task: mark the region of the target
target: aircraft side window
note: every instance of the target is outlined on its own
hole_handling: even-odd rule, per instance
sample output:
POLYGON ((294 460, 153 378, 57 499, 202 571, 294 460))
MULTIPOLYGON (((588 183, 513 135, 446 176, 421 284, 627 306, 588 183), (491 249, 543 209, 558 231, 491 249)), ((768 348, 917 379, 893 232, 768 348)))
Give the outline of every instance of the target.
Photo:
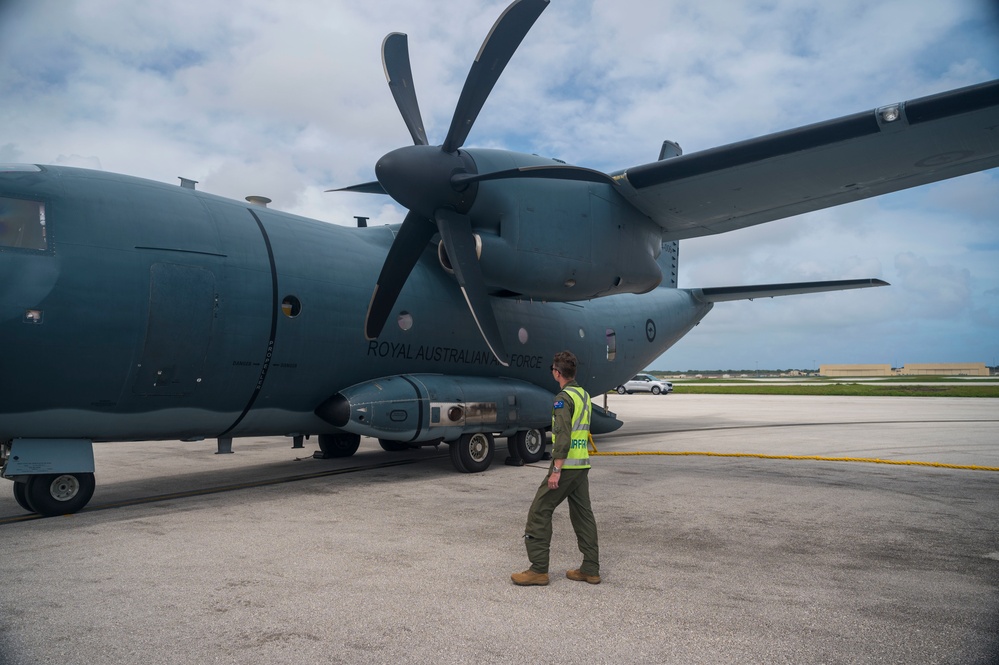
POLYGON ((406 331, 410 330, 413 326, 414 322, 412 314, 407 311, 403 311, 399 313, 397 318, 397 322, 401 330, 406 331))
POLYGON ((302 303, 295 295, 288 295, 283 300, 281 304, 282 313, 289 318, 295 318, 302 312, 302 303))
POLYGON ((0 246, 38 250, 44 250, 48 248, 46 231, 45 208, 43 203, 35 201, 0 197, 0 246))
POLYGON ((606 331, 606 338, 607 360, 612 361, 616 358, 617 349, 616 348, 616 334, 614 330, 608 328, 606 331))

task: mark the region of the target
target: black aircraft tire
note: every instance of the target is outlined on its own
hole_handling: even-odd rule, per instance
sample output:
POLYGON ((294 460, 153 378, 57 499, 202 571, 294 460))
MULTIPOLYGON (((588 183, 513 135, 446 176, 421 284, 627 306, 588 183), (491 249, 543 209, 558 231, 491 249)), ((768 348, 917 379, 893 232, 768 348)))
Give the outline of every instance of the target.
POLYGON ((619 386, 616 390, 619 395, 623 395, 627 392, 625 388, 623 386, 619 386))
POLYGON ((27 483, 21 482, 13 482, 13 494, 16 502, 21 508, 31 513, 36 512, 27 501, 27 483))
POLYGON ((547 441, 546 433, 542 430, 538 429, 529 429, 531 430, 520 431, 516 433, 517 449, 517 455, 527 463, 535 463, 539 461, 543 458, 547 441))
POLYGON ((343 458, 352 456, 358 450, 360 442, 360 435, 345 433, 337 434, 321 434, 318 438, 319 447, 326 458, 343 458))
POLYGON ((410 449, 411 445, 405 442, 378 438, 378 442, 382 449, 389 452, 401 452, 410 449))
POLYGON ((26 491, 26 500, 35 512, 44 516, 64 515, 74 513, 82 509, 92 497, 95 489, 94 473, 76 473, 74 474, 47 474, 31 476, 28 481, 26 491))
POLYGON ((478 473, 484 471, 490 466, 494 453, 494 441, 491 433, 463 434, 458 441, 451 443, 451 460, 455 467, 460 471, 468 473, 478 473))
POLYGON ((462 473, 467 473, 470 471, 465 468, 462 457, 460 454, 461 441, 453 441, 448 444, 450 458, 452 463, 456 470, 462 473))

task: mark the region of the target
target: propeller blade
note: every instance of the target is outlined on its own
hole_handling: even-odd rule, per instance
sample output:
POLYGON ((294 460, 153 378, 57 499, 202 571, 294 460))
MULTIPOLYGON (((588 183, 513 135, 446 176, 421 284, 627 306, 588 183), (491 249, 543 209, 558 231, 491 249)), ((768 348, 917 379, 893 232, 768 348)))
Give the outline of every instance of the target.
POLYGON ((435 213, 438 228, 457 280, 471 312, 483 338, 498 361, 504 366, 509 366, 508 357, 500 335, 499 328, 491 305, 483 276, 476 254, 474 237, 472 233, 470 221, 467 216, 445 209, 440 209, 435 213))
POLYGON ((586 168, 566 165, 543 165, 539 166, 522 167, 482 174, 460 173, 452 175, 451 180, 452 185, 457 186, 491 180, 519 178, 527 178, 550 179, 602 183, 616 185, 617 183, 612 177, 599 171, 586 168))
POLYGON ((420 258, 437 229, 432 220, 409 211, 403 222, 387 255, 370 301, 365 321, 365 335, 368 340, 374 340, 379 336, 395 305, 397 299, 412 270, 420 258))
POLYGON ((549 0, 516 0, 501 15, 484 41, 467 77, 446 138, 442 146, 443 152, 452 153, 463 145, 481 109, 505 67, 528 32, 549 3, 549 0))
POLYGON ((325 192, 350 192, 361 193, 380 194, 387 195, 387 193, 378 181, 365 183, 341 188, 325 190, 325 192))
POLYGON ((382 47, 382 57, 384 70, 389 86, 398 108, 416 145, 428 145, 427 139, 415 91, 408 49, 408 36, 402 33, 391 33, 384 39, 382 47))

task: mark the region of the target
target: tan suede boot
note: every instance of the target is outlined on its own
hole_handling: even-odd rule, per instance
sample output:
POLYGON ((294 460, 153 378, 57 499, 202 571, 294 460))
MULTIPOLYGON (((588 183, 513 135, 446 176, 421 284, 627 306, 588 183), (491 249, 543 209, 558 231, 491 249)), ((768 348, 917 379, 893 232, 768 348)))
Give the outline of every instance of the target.
POLYGON ((576 581, 584 581, 590 584, 598 584, 602 581, 599 575, 585 575, 578 569, 572 569, 567 571, 566 575, 568 579, 576 581))
POLYGON ((536 573, 529 569, 519 573, 514 573, 511 578, 514 584, 521 586, 526 586, 535 585, 544 586, 549 584, 549 577, 547 573, 536 573))

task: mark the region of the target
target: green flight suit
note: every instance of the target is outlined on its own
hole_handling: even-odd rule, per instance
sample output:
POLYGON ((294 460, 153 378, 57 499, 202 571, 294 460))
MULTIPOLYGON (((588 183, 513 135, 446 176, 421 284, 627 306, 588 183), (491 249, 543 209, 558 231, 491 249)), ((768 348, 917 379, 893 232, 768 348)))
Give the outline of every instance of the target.
MULTIPOLYGON (((583 555, 583 562, 579 569, 584 575, 599 576, 599 559, 597 527, 591 507, 588 483, 589 468, 575 469, 570 466, 563 466, 557 489, 549 489, 548 480, 556 459, 566 459, 571 445, 572 425, 575 403, 564 389, 555 398, 552 432, 553 436, 552 454, 553 464, 538 490, 530 508, 525 531, 525 543, 532 571, 539 573, 548 573, 553 511, 568 498, 570 520, 576 535, 578 548, 583 555)), ((582 389, 574 380, 565 386, 582 389)))

